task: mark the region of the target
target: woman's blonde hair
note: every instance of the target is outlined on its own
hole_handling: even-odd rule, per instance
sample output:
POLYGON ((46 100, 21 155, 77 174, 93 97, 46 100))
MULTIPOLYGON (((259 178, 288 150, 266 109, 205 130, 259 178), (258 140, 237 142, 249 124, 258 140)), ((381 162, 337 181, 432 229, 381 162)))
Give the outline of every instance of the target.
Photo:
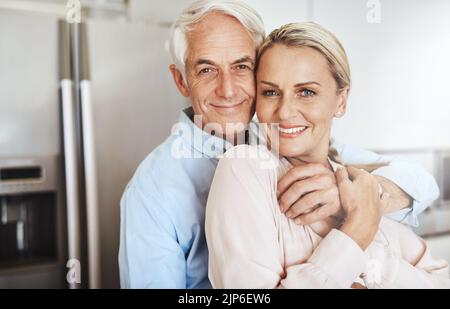
POLYGON ((332 33, 316 23, 310 22, 304 22, 302 23, 293 23, 287 24, 271 32, 264 41, 258 52, 258 59, 260 60, 264 53, 276 44, 281 44, 290 47, 310 47, 320 52, 327 60, 332 74, 337 84, 339 90, 351 85, 351 76, 349 62, 345 51, 342 45, 339 41, 332 33))

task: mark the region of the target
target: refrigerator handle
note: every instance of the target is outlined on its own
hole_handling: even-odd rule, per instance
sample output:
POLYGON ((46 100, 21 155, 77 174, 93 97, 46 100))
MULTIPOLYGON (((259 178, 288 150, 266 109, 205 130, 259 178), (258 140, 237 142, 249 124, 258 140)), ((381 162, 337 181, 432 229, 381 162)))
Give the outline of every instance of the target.
POLYGON ((98 189, 96 157, 93 107, 91 93, 91 83, 89 79, 89 63, 86 28, 86 24, 81 24, 80 33, 80 92, 82 119, 83 144, 84 154, 86 197, 87 232, 88 242, 88 253, 89 275, 89 288, 98 289, 101 285, 101 266, 100 262, 101 254, 100 248, 99 219, 98 189))
MULTIPOLYGON (((66 188, 67 210, 68 251, 68 256, 69 260, 75 259, 79 262, 81 262, 80 248, 80 228, 79 205, 78 164, 77 157, 76 134, 75 117, 73 101, 73 81, 65 79, 60 82, 62 98, 63 129, 64 141, 65 171, 66 188)), ((76 284, 69 280, 71 288, 75 288, 76 284)))
POLYGON ((95 142, 93 124, 93 109, 90 88, 90 81, 84 79, 80 84, 83 125, 84 158, 85 166, 86 199, 87 211, 86 209, 87 218, 88 252, 89 274, 89 288, 100 288, 100 276, 101 272, 100 265, 100 253, 98 203, 97 170, 95 152, 95 142))
MULTIPOLYGON (((76 121, 74 93, 74 84, 71 78, 70 51, 70 31, 66 22, 60 21, 59 26, 60 38, 60 82, 62 111, 65 171, 66 189, 67 226, 68 238, 68 266, 73 258, 76 262, 81 263, 80 244, 79 185, 79 170, 77 152, 77 144, 76 121)), ((76 282, 73 278, 67 278, 70 288, 77 288, 80 282, 76 282)))

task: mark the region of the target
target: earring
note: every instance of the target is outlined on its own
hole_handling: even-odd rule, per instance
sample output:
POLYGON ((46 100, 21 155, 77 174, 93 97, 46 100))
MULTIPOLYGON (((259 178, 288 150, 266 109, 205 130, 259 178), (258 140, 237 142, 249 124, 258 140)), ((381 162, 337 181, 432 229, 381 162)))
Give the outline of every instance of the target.
POLYGON ((337 119, 338 118, 342 115, 341 111, 338 111, 336 114, 337 119))

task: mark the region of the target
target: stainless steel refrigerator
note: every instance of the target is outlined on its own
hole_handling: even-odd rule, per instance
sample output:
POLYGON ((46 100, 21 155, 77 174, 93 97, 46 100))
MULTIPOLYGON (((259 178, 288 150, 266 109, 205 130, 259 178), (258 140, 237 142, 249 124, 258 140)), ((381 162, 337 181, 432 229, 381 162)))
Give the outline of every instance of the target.
POLYGON ((130 23, 124 20, 88 20, 81 24, 69 24, 56 16, 0 9, 0 284, 0 288, 64 288, 68 287, 119 288, 118 265, 117 261, 120 229, 119 203, 122 192, 139 164, 151 150, 164 140, 185 104, 172 84, 168 68, 169 60, 165 47, 170 29, 161 26, 130 23), (80 261, 81 283, 76 283, 72 271, 76 265, 75 261, 80 261))

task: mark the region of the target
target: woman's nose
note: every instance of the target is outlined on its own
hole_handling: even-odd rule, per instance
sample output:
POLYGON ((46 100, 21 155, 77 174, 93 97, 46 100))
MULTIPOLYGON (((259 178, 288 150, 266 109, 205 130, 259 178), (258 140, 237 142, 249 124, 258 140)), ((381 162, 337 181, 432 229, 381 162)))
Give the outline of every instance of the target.
POLYGON ((285 97, 281 99, 280 104, 278 110, 278 115, 280 120, 287 120, 298 116, 299 112, 295 107, 295 105, 286 98, 285 97))

